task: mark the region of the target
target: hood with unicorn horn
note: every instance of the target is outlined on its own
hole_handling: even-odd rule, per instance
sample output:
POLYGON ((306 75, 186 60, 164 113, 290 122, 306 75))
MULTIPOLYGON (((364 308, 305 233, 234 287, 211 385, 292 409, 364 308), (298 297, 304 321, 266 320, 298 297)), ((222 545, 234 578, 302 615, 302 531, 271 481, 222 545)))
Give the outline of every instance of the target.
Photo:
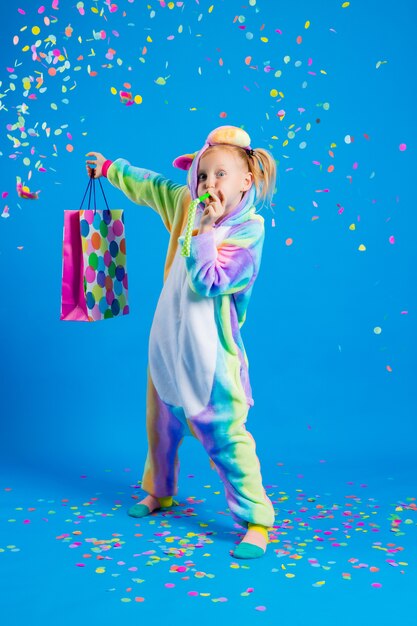
MULTIPOLYGON (((241 128, 233 126, 220 126, 211 131, 206 140, 203 146, 199 151, 178 156, 173 162, 174 166, 180 169, 188 171, 187 182, 190 192, 192 200, 198 199, 197 193, 198 183, 197 179, 199 163, 202 156, 207 149, 212 146, 226 144, 240 147, 248 151, 252 150, 250 143, 250 137, 248 133, 241 128)), ((252 208, 255 202, 255 186, 252 184, 251 188, 245 192, 238 206, 221 220, 222 222, 227 220, 228 224, 233 224, 234 221, 241 220, 243 211, 245 213, 252 208)), ((204 202, 199 204, 204 207, 204 202)))

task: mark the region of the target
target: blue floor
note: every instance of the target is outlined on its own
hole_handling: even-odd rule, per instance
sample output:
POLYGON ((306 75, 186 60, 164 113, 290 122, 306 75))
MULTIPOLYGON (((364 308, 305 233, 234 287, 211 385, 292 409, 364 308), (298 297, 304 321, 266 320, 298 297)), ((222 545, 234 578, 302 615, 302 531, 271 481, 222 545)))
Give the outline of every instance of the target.
POLYGON ((105 468, 91 472, 75 471, 40 473, 30 467, 4 468, 1 473, 0 544, 1 623, 5 626, 88 624, 114 624, 118 619, 141 624, 167 610, 167 623, 214 623, 316 625, 415 625, 416 554, 417 492, 409 472, 386 472, 374 467, 356 470, 333 467, 323 461, 308 465, 279 463, 263 468, 264 483, 276 509, 276 521, 266 556, 256 561, 240 561, 230 556, 230 550, 241 537, 241 530, 231 519, 217 474, 204 464, 196 467, 194 458, 183 455, 178 508, 139 520, 128 517, 125 510, 143 493, 138 487, 136 471, 129 468, 105 468))

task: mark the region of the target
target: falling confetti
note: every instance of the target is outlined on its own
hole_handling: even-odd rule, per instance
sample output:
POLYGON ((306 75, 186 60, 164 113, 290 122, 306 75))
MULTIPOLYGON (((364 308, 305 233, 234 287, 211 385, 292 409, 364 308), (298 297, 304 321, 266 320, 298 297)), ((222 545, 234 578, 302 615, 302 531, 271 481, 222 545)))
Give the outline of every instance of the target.
POLYGON ((18 176, 17 179, 16 188, 18 196, 24 199, 38 199, 40 191, 32 192, 30 190, 26 185, 22 184, 21 180, 18 176))

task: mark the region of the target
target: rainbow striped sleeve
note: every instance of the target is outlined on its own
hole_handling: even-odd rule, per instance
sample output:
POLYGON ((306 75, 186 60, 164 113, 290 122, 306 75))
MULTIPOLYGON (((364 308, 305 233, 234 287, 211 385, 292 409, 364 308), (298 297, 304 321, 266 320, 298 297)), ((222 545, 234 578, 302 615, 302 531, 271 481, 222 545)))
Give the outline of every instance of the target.
MULTIPOLYGON (((261 259, 264 236, 263 217, 257 216, 256 218, 244 222, 232 227, 226 237, 217 247, 214 235, 214 229, 208 232, 193 236, 191 240, 190 256, 185 258, 186 268, 190 286, 193 291, 202 296, 212 297, 237 293, 249 289, 253 283, 258 273, 261 259)), ((178 240, 180 247, 185 242, 182 235, 178 240)))
POLYGON ((168 231, 171 232, 175 219, 175 211, 177 207, 183 207, 185 196, 189 196, 189 192, 187 186, 176 183, 159 174, 147 169, 131 166, 127 160, 119 158, 112 162, 106 173, 109 181, 112 185, 120 189, 129 199, 138 204, 149 206, 160 215, 168 231))

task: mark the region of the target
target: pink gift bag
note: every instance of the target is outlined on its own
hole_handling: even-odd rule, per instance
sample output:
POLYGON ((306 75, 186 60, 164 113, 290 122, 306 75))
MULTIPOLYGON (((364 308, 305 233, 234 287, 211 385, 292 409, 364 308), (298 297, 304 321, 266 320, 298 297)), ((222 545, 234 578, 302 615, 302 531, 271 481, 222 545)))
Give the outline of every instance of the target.
POLYGON ((60 319, 66 321, 96 321, 128 314, 128 281, 126 261, 126 246, 123 210, 109 210, 100 179, 99 181, 107 208, 103 210, 96 210, 94 178, 90 178, 80 210, 64 210, 63 254, 61 304, 61 312, 60 319), (83 211, 82 206, 89 190, 88 209, 83 211), (93 190, 94 209, 90 209, 91 195, 93 190))

